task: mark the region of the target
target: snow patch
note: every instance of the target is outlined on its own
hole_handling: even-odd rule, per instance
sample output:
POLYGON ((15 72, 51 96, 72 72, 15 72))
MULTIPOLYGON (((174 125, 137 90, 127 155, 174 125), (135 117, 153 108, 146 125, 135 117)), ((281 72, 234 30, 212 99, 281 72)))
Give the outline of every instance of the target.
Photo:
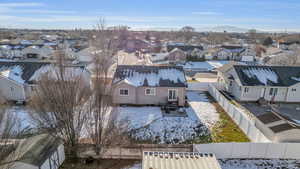
MULTIPOLYGON (((126 76, 126 78, 121 80, 125 80, 125 82, 132 85, 137 87, 143 85, 145 80, 147 80, 149 86, 159 86, 160 79, 161 80, 169 80, 173 82, 174 83, 185 83, 185 77, 183 72, 177 69, 173 69, 170 68, 166 69, 160 69, 159 68, 158 73, 153 72, 147 73, 142 73, 135 71, 133 71, 129 69, 124 71, 124 73, 126 76)), ((117 79, 114 81, 118 81, 122 79, 117 79)))
POLYGON ((300 77, 291 77, 293 80, 298 81, 300 82, 300 77))
POLYGON ((23 70, 20 66, 15 66, 11 67, 8 67, 10 68, 4 67, 2 68, 2 72, 0 69, 0 74, 5 77, 12 80, 17 82, 21 84, 22 84, 26 81, 24 80, 23 80, 21 76, 22 76, 23 70))
POLYGON ((276 73, 270 69, 266 68, 248 68, 250 69, 246 69, 242 70, 248 78, 257 78, 262 84, 267 85, 267 82, 270 81, 274 83, 278 83, 278 77, 276 73))
POLYGON ((185 141, 194 139, 195 137, 208 135, 209 133, 208 129, 202 123, 198 118, 193 111, 187 111, 187 117, 163 117, 161 111, 159 107, 122 107, 118 109, 120 116, 120 120, 125 119, 129 122, 129 130, 131 137, 137 140, 149 141, 161 144, 170 143, 168 144, 173 144, 185 142, 185 141))
POLYGON ((219 114, 218 114, 216 109, 214 106, 207 97, 206 93, 198 92, 187 92, 188 101, 191 107, 188 110, 193 112, 198 117, 201 122, 205 124, 208 128, 212 128, 214 125, 219 119, 219 114))

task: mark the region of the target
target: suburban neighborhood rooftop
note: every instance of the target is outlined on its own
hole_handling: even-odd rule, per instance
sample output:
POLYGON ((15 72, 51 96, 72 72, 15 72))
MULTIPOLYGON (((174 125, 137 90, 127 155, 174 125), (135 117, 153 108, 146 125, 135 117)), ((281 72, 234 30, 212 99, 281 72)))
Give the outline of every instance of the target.
POLYGON ((119 83, 117 82, 123 81, 136 87, 141 86, 163 87, 185 87, 186 85, 186 79, 184 73, 183 68, 179 66, 152 66, 132 65, 120 65, 119 67, 118 65, 114 78, 114 83, 119 83))

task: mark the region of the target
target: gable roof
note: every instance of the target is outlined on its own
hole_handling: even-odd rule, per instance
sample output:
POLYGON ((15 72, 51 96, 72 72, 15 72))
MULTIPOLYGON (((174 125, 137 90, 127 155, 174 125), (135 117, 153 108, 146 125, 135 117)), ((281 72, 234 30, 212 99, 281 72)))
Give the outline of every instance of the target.
POLYGON ((294 85, 298 83, 300 83, 300 67, 290 66, 256 66, 250 65, 252 66, 246 65, 233 65, 234 68, 243 86, 271 86, 286 87, 294 85))
MULTIPOLYGON (((19 71, 17 72, 11 72, 13 73, 21 79, 25 83, 32 83, 30 80, 30 79, 36 71, 44 66, 51 64, 48 62, 28 62, 10 61, 0 61, 0 72, 6 71, 17 70, 19 71)), ((14 80, 13 78, 12 80, 14 80)))
POLYGON ((123 81, 129 84, 137 87, 142 86, 163 87, 186 87, 187 85, 185 75, 182 67, 178 66, 153 66, 133 65, 121 65, 117 67, 114 77, 113 83, 117 83, 121 81, 123 81))
POLYGON ((15 157, 16 159, 17 160, 24 163, 29 164, 40 167, 57 149, 63 143, 60 139, 47 134, 43 134, 35 136, 23 140, 20 142, 16 149, 16 151, 7 157, 7 161, 14 161, 15 157))

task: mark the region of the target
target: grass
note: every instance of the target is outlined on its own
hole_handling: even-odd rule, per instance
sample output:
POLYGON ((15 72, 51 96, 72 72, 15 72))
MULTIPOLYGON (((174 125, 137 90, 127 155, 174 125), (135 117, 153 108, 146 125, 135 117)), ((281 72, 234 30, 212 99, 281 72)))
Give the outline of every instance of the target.
POLYGON ((186 141, 185 143, 190 144, 201 144, 210 143, 231 142, 250 142, 249 138, 246 135, 224 110, 211 96, 207 93, 208 98, 215 107, 217 111, 219 114, 219 120, 210 131, 210 135, 202 136, 195 138, 196 139, 186 141))
POLYGON ((193 83, 198 82, 200 81, 196 80, 187 80, 187 82, 193 83))
MULTIPOLYGON (((215 107, 219 115, 220 120, 218 121, 212 129, 211 132, 212 142, 250 142, 249 138, 244 133, 239 127, 224 110, 216 101, 213 101, 212 103, 215 107)), ((211 100, 213 99, 211 98, 210 98, 211 100)))

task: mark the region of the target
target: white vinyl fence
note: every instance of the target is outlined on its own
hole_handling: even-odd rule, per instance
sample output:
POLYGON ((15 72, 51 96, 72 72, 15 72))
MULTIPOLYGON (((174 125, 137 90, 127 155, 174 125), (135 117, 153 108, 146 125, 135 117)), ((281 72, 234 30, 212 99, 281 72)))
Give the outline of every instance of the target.
POLYGON ((215 143, 211 144, 198 144, 194 145, 194 152, 209 153, 214 153, 218 159, 227 158, 235 158, 242 159, 240 158, 263 159, 300 159, 300 143, 215 143))
POLYGON ((255 116, 236 106, 227 99, 224 95, 219 92, 214 85, 209 85, 209 91, 210 95, 214 97, 217 102, 218 102, 234 121, 243 131, 248 137, 252 142, 271 142, 256 126, 256 118, 255 116))

